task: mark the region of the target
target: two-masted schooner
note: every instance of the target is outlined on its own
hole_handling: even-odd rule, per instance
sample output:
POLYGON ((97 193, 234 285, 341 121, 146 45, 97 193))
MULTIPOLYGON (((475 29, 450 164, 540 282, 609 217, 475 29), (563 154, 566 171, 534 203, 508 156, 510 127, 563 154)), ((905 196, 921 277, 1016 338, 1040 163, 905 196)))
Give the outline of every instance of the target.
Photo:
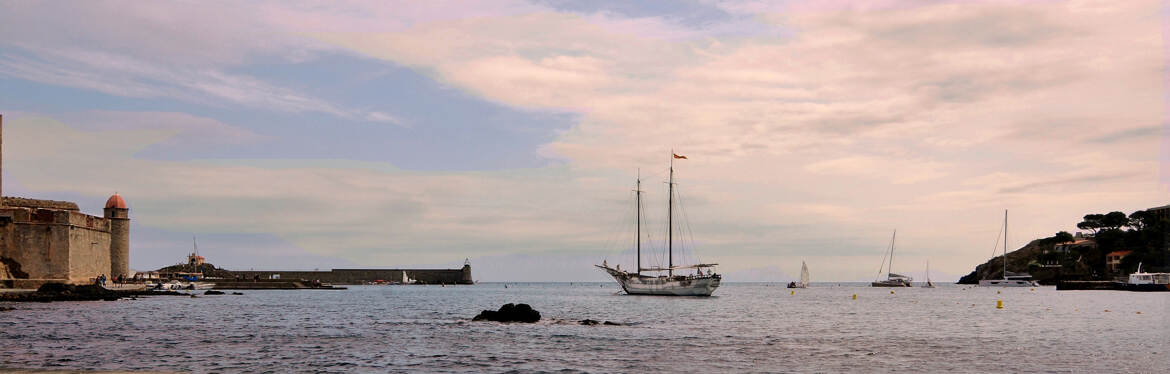
POLYGON ((710 296, 721 283, 721 275, 714 272, 715 263, 687 265, 675 265, 673 259, 674 184, 674 174, 673 165, 674 159, 685 159, 687 157, 672 153, 668 186, 668 225, 667 241, 668 267, 642 267, 641 258, 641 229, 642 219, 640 177, 636 180, 636 233, 638 237, 636 241, 636 269, 633 273, 620 269, 620 265, 615 268, 609 266, 607 262, 596 266, 604 270, 615 279, 626 293, 632 295, 697 296, 710 296), (685 275, 676 275, 676 271, 685 271, 685 275), (643 272, 657 273, 657 275, 647 275, 643 272))

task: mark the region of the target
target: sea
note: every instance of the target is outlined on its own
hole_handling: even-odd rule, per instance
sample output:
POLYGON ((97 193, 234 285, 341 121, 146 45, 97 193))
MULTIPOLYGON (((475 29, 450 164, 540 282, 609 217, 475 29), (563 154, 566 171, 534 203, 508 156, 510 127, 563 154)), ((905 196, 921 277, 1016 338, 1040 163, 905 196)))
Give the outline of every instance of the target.
POLYGON ((345 290, 252 290, 240 295, 159 296, 104 302, 9 303, 15 310, 0 312, 0 368, 156 371, 206 373, 288 373, 292 372, 611 373, 646 372, 714 373, 737 372, 887 372, 968 373, 1009 372, 1094 373, 1162 373, 1170 370, 1170 293, 1139 293, 1115 291, 1057 291, 1052 287, 994 289, 941 283, 937 288, 873 288, 861 283, 815 283, 808 289, 788 289, 781 283, 726 283, 711 297, 624 296, 615 283, 483 283, 463 286, 352 286, 345 290), (506 303, 527 303, 543 315, 534 325, 471 321, 480 310, 497 308, 506 303), (579 325, 582 319, 616 322, 621 325, 579 325))

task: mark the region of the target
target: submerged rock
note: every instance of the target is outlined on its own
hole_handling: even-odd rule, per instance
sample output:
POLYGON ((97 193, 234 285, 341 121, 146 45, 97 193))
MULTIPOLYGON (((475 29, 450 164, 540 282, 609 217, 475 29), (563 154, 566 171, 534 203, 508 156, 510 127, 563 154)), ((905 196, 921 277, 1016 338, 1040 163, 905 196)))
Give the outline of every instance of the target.
POLYGON ((245 295, 241 292, 233 292, 230 294, 235 295, 245 295))
POLYGON ((597 325, 616 326, 622 326, 625 324, 609 321, 605 321, 603 322, 595 320, 590 319, 586 319, 578 322, 580 325, 593 326, 597 325))
POLYGON ((472 319, 475 321, 480 321, 485 320, 499 322, 514 322, 533 323, 539 321, 541 317, 540 313, 527 304, 515 304, 509 303, 502 306, 497 311, 488 310, 484 310, 472 319))
POLYGON ((222 295, 226 294, 222 291, 212 290, 208 290, 204 292, 204 295, 222 295))

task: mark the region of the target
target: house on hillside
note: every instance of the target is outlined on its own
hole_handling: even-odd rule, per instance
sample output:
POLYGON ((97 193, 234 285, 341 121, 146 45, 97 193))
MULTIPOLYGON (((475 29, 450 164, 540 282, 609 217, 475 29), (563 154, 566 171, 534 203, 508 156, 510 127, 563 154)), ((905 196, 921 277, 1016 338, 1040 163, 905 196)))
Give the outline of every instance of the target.
POLYGON ((1106 255, 1106 269, 1111 273, 1115 273, 1119 271, 1121 267, 1121 263, 1122 259, 1131 254, 1134 251, 1125 250, 1123 251, 1115 251, 1111 252, 1106 255))

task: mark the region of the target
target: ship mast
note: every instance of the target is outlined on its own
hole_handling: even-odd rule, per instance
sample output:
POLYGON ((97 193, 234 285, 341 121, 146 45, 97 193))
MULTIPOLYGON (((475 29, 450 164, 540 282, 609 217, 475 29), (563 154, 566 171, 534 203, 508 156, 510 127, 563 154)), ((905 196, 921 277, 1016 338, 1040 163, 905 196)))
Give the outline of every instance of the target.
POLYGON ((640 263, 641 258, 640 251, 640 236, 641 214, 642 207, 641 206, 640 175, 640 170, 639 175, 636 181, 636 223, 637 221, 636 228, 636 249, 637 257, 636 264, 637 274, 640 274, 642 270, 640 263))
POLYGON ((670 162, 670 171, 668 185, 668 276, 673 276, 673 255, 672 251, 673 239, 673 225, 672 221, 673 217, 672 213, 673 203, 673 160, 675 156, 672 149, 672 152, 670 162))
POLYGON ((1008 244, 1007 241, 1008 228, 1007 227, 1008 211, 1009 210, 1005 209, 1004 228, 1004 247, 1003 268, 1003 272, 1004 280, 1007 280, 1007 261, 1006 257, 1008 244))
POLYGON ((889 265, 887 269, 887 279, 889 279, 892 272, 892 262, 894 255, 894 249, 896 241, 896 230, 895 228, 891 241, 890 252, 889 265))

